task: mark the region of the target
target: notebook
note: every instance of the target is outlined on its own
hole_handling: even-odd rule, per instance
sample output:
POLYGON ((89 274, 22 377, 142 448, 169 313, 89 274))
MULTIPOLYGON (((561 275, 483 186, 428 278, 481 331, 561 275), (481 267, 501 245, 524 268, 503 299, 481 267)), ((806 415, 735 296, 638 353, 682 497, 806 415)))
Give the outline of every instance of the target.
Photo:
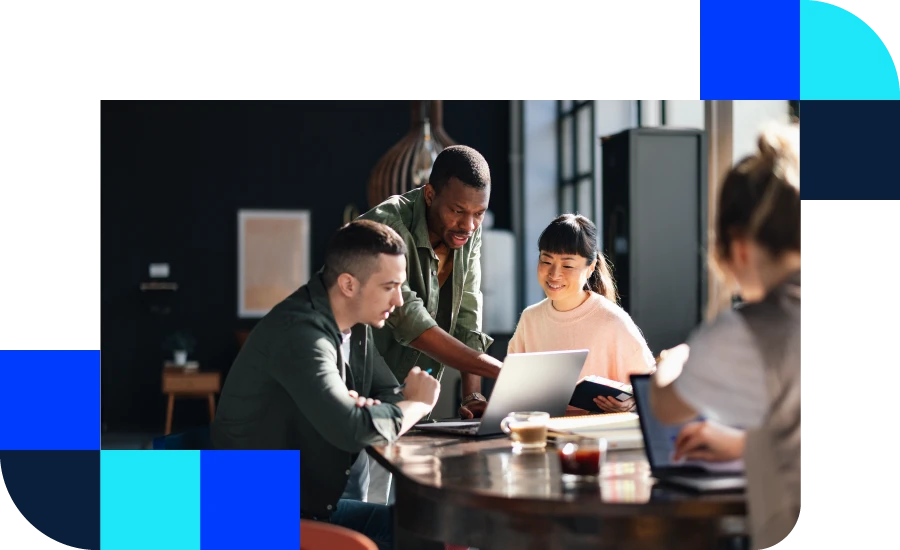
POLYGON ((631 385, 618 382, 607 378, 592 375, 586 377, 577 385, 573 394, 570 400, 570 405, 587 411, 600 413, 605 412, 594 403, 593 399, 598 396, 604 396, 623 401, 631 398, 633 394, 631 385))
POLYGON ((643 440, 638 417, 635 413, 625 412, 593 415, 570 416, 551 419, 548 425, 548 437, 553 438, 559 435, 580 435, 594 437, 601 437, 607 440, 608 449, 614 450, 638 449, 643 448, 643 440))

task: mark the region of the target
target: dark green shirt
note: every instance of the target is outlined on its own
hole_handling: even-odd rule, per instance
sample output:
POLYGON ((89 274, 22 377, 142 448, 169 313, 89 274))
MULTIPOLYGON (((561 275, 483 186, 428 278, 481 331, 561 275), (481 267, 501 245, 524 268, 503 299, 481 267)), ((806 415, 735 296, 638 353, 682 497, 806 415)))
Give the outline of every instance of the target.
MULTIPOLYGON (((414 365, 423 369, 432 368, 434 377, 440 378, 443 365, 408 345, 428 329, 438 326, 436 320, 441 292, 437 275, 438 259, 431 245, 428 232, 424 191, 420 188, 392 197, 360 217, 386 224, 398 232, 407 245, 407 279, 402 288, 404 305, 394 310, 383 329, 373 329, 376 346, 398 379, 402 381, 414 365)), ((444 284, 452 283, 452 301, 450 305, 450 321, 448 333, 472 349, 485 352, 494 340, 482 332, 482 306, 480 253, 481 245, 481 227, 463 247, 453 251, 453 269, 451 279, 444 284)))
POLYGON ((212 445, 219 449, 300 449, 301 510, 311 515, 328 516, 334 509, 346 486, 351 467, 359 453, 368 445, 385 444, 396 439, 402 423, 402 411, 394 404, 403 399, 392 391, 398 382, 375 348, 370 327, 359 324, 352 328, 349 370, 345 368, 340 354, 341 338, 319 271, 309 282, 271 310, 251 332, 227 376, 211 431, 212 445), (360 395, 382 400, 382 405, 359 408, 349 394, 348 389, 355 389, 360 395))

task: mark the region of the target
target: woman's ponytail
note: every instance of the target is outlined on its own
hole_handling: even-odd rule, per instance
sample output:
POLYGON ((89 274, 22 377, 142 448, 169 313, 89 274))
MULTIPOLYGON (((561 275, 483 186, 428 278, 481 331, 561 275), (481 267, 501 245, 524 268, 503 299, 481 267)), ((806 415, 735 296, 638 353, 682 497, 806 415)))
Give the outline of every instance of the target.
POLYGON ((585 290, 589 290, 605 297, 614 303, 618 303, 618 296, 616 287, 611 272, 609 263, 603 254, 604 253, 597 251, 596 265, 594 270, 587 281, 585 290))

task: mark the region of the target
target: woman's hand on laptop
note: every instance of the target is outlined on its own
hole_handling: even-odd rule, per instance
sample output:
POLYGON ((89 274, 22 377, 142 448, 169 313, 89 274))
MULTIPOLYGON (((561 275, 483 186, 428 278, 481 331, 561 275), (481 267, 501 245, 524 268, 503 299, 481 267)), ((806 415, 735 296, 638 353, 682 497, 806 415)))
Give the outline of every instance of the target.
POLYGON ((718 461, 727 461, 739 459, 743 456, 746 435, 744 431, 707 420, 688 423, 682 428, 675 440, 675 452, 673 458, 678 461, 682 458, 689 460, 718 461))
POLYGON ((613 398, 602 396, 596 396, 593 401, 602 411, 609 413, 629 412, 635 409, 635 402, 634 398, 629 398, 623 402, 613 398))

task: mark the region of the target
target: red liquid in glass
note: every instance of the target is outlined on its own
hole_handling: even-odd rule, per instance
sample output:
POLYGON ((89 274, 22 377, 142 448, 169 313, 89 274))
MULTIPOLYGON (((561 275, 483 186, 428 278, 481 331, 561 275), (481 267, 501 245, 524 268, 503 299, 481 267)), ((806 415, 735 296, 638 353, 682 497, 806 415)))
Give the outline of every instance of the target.
POLYGON ((561 469, 563 474, 567 474, 587 476, 598 476, 600 472, 600 467, 601 451, 598 449, 579 449, 572 453, 564 453, 560 449, 559 454, 561 469))

